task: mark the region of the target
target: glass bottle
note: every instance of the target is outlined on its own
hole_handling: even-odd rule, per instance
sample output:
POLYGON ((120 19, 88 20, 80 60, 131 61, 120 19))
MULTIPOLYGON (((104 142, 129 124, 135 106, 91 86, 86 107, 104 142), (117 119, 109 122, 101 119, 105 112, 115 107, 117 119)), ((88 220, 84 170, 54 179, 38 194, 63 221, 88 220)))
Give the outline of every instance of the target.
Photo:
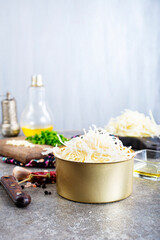
POLYGON ((36 133, 40 135, 41 131, 48 130, 52 130, 53 128, 52 115, 48 108, 47 108, 45 100, 45 88, 43 84, 42 78, 41 74, 36 76, 32 76, 32 80, 31 85, 29 88, 29 96, 27 105, 22 113, 20 122, 22 130, 25 136, 32 136, 36 134, 36 133))

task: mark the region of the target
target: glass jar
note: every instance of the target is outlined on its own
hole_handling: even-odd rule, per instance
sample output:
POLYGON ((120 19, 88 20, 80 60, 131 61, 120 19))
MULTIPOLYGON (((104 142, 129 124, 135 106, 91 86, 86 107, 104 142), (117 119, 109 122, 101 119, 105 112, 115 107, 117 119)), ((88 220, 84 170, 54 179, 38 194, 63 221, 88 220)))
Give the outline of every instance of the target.
POLYGON ((52 115, 48 108, 46 104, 45 97, 45 88, 43 84, 42 77, 41 75, 37 75, 32 77, 32 82, 30 87, 29 88, 29 93, 28 102, 23 112, 22 113, 20 122, 22 130, 25 136, 32 136, 36 134, 40 134, 42 132, 40 131, 48 130, 52 130, 53 126, 52 115))

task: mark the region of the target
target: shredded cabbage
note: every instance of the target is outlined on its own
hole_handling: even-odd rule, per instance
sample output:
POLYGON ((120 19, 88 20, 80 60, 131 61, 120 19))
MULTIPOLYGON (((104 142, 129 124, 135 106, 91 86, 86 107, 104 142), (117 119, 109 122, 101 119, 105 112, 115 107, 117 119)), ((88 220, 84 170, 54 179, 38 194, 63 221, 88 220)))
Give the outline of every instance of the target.
MULTIPOLYGON (((111 136, 106 130, 101 128, 97 128, 93 124, 93 127, 90 127, 88 132, 84 131, 84 135, 78 136, 80 137, 73 138, 69 141, 63 143, 62 141, 61 141, 64 146, 65 147, 56 147, 51 150, 53 151, 54 155, 62 159, 80 162, 88 162, 97 163, 114 162, 127 160, 133 157, 135 154, 132 150, 131 152, 131 147, 128 148, 123 146, 122 142, 116 137, 115 136, 111 136)), ((50 150, 47 150, 47 153, 49 153, 50 150)))
POLYGON ((105 129, 112 134, 114 134, 119 136, 123 136, 142 137, 156 137, 154 136, 160 137, 160 125, 157 125, 155 121, 151 112, 150 110, 149 115, 151 116, 146 116, 142 113, 140 113, 137 111, 125 110, 121 115, 115 118, 111 118, 111 119, 106 127, 105 125, 105 129))
POLYGON ((36 146, 34 145, 36 144, 33 144, 25 140, 9 140, 5 143, 9 145, 18 146, 31 147, 31 148, 36 146))

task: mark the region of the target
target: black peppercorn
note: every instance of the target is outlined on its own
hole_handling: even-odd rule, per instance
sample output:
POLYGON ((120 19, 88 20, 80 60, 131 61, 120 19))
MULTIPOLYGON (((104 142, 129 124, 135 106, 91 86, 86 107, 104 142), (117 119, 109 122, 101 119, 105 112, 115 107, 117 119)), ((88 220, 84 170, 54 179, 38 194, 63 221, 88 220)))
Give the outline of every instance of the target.
POLYGON ((41 187, 41 184, 40 184, 36 182, 36 184, 35 182, 36 187, 41 187))
POLYGON ((46 184, 43 184, 42 187, 44 190, 46 188, 46 184))

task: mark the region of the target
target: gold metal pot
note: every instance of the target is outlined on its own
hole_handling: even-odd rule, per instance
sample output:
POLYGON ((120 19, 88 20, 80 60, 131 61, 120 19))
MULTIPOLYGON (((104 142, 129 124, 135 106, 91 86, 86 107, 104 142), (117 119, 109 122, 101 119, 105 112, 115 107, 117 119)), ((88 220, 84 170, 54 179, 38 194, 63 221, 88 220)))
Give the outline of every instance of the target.
POLYGON ((104 203, 117 201, 128 197, 132 193, 133 175, 133 158, 123 161, 108 163, 89 163, 75 162, 61 159, 56 156, 56 179, 57 193, 63 197, 70 200, 79 202, 90 203, 104 203))

